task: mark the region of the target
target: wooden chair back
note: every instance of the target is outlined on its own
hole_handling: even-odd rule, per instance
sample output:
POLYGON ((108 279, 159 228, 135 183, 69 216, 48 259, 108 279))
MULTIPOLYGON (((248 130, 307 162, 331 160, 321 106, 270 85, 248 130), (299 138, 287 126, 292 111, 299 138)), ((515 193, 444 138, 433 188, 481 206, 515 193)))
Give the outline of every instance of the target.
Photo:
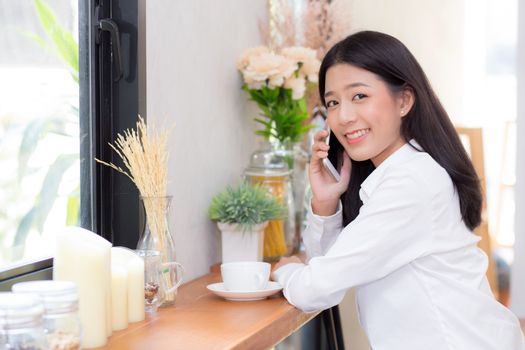
POLYGON ((483 239, 478 244, 481 249, 487 254, 489 263, 487 271, 487 277, 492 290, 495 296, 498 297, 498 287, 495 263, 492 250, 493 242, 489 232, 486 197, 486 179, 485 174, 482 129, 480 128, 455 127, 466 150, 470 157, 474 167, 480 180, 480 184, 483 196, 482 215, 482 223, 473 231, 483 239))

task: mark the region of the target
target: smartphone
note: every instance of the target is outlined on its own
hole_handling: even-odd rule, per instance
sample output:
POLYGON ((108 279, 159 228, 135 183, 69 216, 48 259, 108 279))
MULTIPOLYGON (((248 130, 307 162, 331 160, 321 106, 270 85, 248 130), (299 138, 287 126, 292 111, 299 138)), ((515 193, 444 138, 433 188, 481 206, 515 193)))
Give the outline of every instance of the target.
MULTIPOLYGON (((324 158, 322 161, 323 165, 325 168, 338 183, 341 179, 340 175, 334 166, 328 158, 324 158)), ((328 135, 325 139, 325 143, 329 146, 330 133, 331 133, 329 128, 327 126, 328 135)))

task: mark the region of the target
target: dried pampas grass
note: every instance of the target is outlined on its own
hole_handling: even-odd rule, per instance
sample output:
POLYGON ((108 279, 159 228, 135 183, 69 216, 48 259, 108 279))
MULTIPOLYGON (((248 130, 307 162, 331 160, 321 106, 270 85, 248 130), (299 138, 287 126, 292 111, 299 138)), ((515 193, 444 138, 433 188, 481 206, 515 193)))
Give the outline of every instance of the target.
POLYGON ((304 14, 304 34, 305 46, 312 48, 316 50, 320 59, 322 59, 326 53, 332 46, 345 37, 350 34, 351 26, 350 6, 348 1, 340 0, 334 0, 330 1, 324 0, 310 0, 307 5, 304 14))
POLYGON ((351 33, 350 2, 343 0, 309 0, 295 11, 290 0, 269 0, 269 18, 267 22, 259 21, 259 28, 262 40, 265 45, 276 51, 284 47, 297 46, 304 46, 317 50, 318 58, 322 59, 328 50, 336 43, 351 33))
POLYGON ((294 14, 293 8, 288 0, 268 0, 268 11, 269 17, 267 22, 259 20, 259 26, 260 34, 264 43, 273 51, 279 51, 286 47, 298 46, 296 35, 297 34, 298 20, 294 14))
MULTIPOLYGON (((318 59, 322 59, 332 46, 350 34, 351 28, 350 2, 346 0, 308 0, 300 6, 294 9, 292 0, 268 0, 269 6, 268 10, 269 18, 266 22, 259 20, 259 30, 264 44, 277 52, 285 47, 302 46, 316 50, 318 59)), ((321 104, 317 90, 311 86, 307 89, 306 96, 308 111, 312 111, 315 107, 321 104)))

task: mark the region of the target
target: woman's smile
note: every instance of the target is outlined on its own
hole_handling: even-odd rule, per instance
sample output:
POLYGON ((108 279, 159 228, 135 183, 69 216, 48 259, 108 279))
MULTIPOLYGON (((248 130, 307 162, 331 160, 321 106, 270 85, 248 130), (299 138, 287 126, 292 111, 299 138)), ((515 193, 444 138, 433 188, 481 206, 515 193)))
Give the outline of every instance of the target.
POLYGON ((346 139, 348 144, 355 144, 365 139, 368 135, 370 131, 370 128, 366 128, 364 129, 360 129, 352 131, 344 135, 346 139))

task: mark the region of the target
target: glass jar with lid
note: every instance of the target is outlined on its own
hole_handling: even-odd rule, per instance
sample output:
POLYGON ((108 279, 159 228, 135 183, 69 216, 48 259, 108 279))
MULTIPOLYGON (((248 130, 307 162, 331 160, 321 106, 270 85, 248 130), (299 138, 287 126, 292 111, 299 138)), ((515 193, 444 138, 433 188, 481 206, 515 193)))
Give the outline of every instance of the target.
POLYGON ((13 292, 17 294, 33 293, 39 296, 44 308, 43 325, 47 339, 48 345, 50 350, 73 350, 80 349, 81 343, 81 327, 78 312, 78 294, 76 284, 68 281, 56 281, 47 280, 43 281, 35 281, 16 283, 12 288, 13 292))
POLYGON ((270 194, 278 199, 287 209, 287 216, 282 219, 270 221, 266 227, 264 233, 264 243, 263 256, 265 261, 275 261, 284 256, 290 255, 295 252, 298 246, 300 237, 297 237, 295 226, 295 210, 293 194, 290 179, 291 171, 288 166, 284 156, 274 151, 270 148, 266 148, 257 151, 252 154, 250 164, 244 173, 245 179, 252 184, 259 184, 267 188, 270 194))
POLYGON ((6 292, 0 292, 0 349, 17 349, 46 350, 48 347, 43 326, 43 316, 44 308, 38 296, 34 294, 18 294, 6 292))

